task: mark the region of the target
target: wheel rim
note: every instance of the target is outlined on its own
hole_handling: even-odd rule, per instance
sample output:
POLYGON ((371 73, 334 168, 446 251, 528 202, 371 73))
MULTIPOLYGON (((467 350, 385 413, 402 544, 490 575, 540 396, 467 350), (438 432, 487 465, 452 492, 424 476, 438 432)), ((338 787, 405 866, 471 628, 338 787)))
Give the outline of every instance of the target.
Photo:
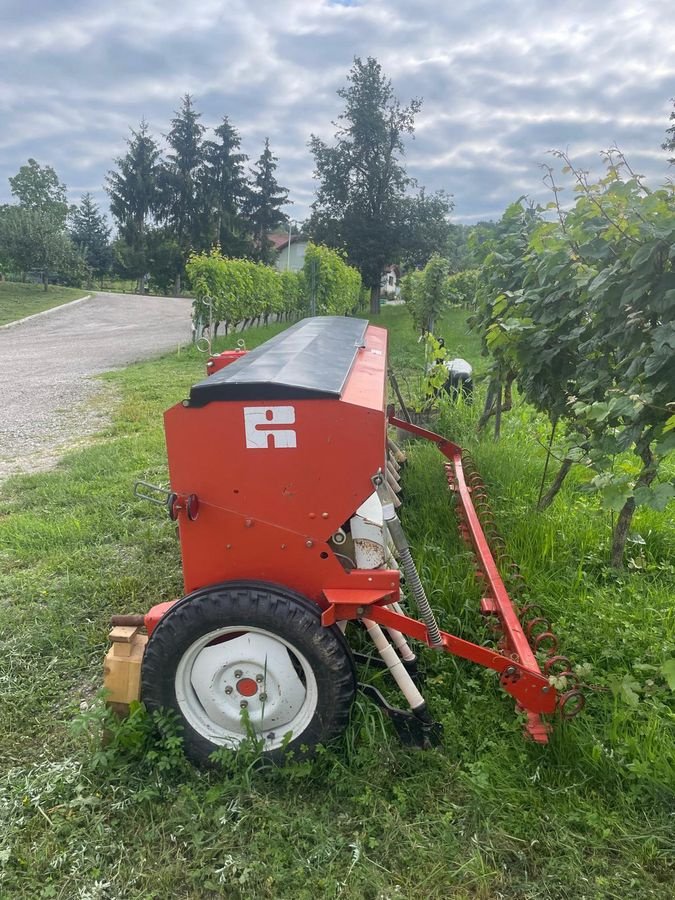
POLYGON ((263 743, 265 750, 273 750, 282 746, 289 731, 294 738, 303 733, 315 714, 318 698, 316 678, 306 658, 293 646, 281 637, 263 629, 254 627, 230 626, 207 633, 194 642, 183 655, 176 670, 175 685, 177 703, 184 717, 194 730, 214 744, 236 748, 250 733, 241 717, 244 712, 248 713, 249 727, 263 743))

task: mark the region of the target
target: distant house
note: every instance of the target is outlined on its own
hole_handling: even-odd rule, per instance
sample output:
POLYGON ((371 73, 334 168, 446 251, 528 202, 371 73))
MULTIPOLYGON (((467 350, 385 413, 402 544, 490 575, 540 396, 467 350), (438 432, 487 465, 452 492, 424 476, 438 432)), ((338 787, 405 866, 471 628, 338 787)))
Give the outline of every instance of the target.
POLYGON ((381 280, 381 299, 385 301, 393 301, 399 299, 400 293, 400 272, 398 266, 394 265, 389 265, 384 268, 381 280))
POLYGON ((284 271, 288 270, 296 272, 302 270, 306 251, 309 240, 307 236, 300 234, 291 235, 289 247, 289 240, 288 233, 273 233, 268 235, 268 239, 274 246, 276 253, 275 266, 278 271, 284 271))

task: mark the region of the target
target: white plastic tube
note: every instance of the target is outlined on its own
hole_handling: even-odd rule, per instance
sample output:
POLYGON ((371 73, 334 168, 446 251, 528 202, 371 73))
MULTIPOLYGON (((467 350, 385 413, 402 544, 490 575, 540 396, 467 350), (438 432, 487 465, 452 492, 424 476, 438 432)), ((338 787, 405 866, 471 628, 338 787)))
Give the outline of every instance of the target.
POLYGON ((398 655, 387 639, 379 625, 371 620, 363 618, 363 623, 379 654, 386 664, 394 679, 412 710, 426 706, 424 699, 398 655))

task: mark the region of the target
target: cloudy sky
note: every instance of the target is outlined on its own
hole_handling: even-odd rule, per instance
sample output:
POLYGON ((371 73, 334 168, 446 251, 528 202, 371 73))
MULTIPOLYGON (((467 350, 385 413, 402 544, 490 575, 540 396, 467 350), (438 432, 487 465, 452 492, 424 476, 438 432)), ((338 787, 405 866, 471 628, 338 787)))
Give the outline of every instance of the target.
POLYGON ((123 152, 129 127, 145 117, 159 138, 183 94, 192 93, 206 125, 215 125, 225 113, 241 132, 244 150, 255 159, 267 135, 279 160, 279 180, 290 189, 293 217, 304 218, 313 197, 312 160, 306 145, 311 132, 328 139, 341 106, 335 90, 343 84, 354 56, 376 56, 402 100, 422 96, 424 105, 407 152, 408 171, 430 190, 443 188, 455 196, 455 222, 498 217, 509 202, 523 193, 543 198, 539 165, 551 148, 568 148, 575 160, 590 168, 598 165, 598 151, 617 142, 637 169, 655 182, 668 174, 662 143, 675 90, 675 19, 672 0, 341 0, 28 0, 0 0, 0 203, 9 200, 8 178, 30 157, 54 166, 76 202, 83 191, 91 191, 105 204, 102 183, 113 158, 123 152))

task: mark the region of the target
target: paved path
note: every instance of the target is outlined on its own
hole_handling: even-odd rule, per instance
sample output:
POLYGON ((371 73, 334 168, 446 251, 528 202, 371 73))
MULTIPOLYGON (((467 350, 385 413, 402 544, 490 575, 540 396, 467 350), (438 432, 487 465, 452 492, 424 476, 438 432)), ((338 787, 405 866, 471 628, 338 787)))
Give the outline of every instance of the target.
POLYGON ((190 341, 191 300, 105 293, 101 293, 88 300, 54 310, 48 314, 0 331, 0 478, 12 473, 43 469, 54 463, 61 451, 99 428, 105 420, 105 410, 97 410, 85 402, 103 388, 92 376, 166 351, 190 341))

